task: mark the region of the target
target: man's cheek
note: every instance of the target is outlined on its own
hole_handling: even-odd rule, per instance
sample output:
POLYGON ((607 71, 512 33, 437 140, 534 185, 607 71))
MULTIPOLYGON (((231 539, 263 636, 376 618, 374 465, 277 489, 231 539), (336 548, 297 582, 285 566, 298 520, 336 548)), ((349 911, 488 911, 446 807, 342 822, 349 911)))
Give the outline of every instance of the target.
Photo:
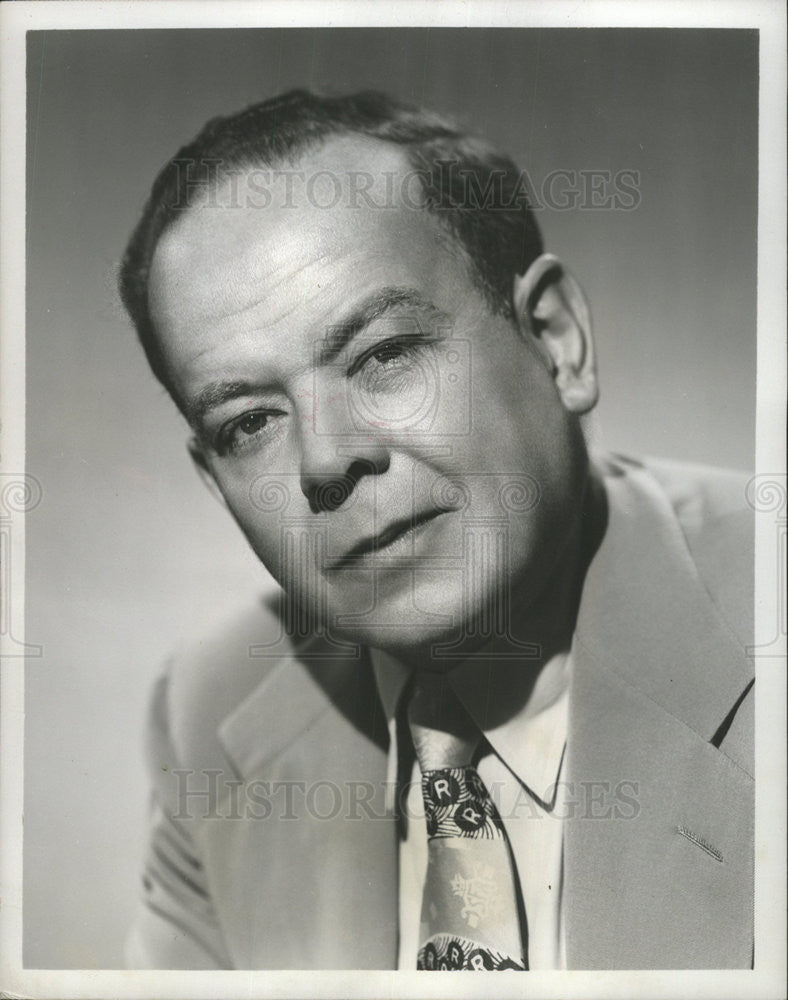
POLYGON ((284 523, 281 518, 263 515, 256 508, 245 505, 238 505, 230 508, 235 520, 253 551, 270 573, 278 580, 283 562, 284 523))
POLYGON ((270 517, 261 522, 259 518, 244 528, 244 533, 253 550, 266 569, 285 590, 294 594, 309 595, 321 587, 322 570, 327 560, 327 540, 326 533, 293 520, 270 517))

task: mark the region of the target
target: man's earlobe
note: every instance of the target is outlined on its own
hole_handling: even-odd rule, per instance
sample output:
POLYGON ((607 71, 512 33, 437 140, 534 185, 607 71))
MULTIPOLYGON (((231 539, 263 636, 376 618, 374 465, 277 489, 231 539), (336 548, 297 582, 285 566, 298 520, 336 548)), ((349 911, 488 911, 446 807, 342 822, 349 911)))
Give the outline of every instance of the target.
POLYGON ((535 259, 524 275, 515 276, 513 300, 517 319, 523 333, 533 338, 553 377, 564 406, 571 412, 581 414, 589 412, 597 402, 599 394, 590 313, 587 301, 581 287, 556 256, 544 253, 535 259))
POLYGON ((219 488, 207 462, 199 441, 194 435, 187 441, 187 447, 191 458, 203 482, 212 494, 221 504, 226 506, 225 499, 219 488))

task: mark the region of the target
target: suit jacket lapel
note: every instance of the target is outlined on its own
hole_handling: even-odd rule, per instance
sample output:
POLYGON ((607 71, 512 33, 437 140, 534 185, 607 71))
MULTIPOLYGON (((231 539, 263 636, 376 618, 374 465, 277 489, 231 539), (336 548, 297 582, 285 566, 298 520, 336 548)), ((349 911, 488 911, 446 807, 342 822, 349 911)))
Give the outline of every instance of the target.
POLYGON ((751 679, 753 667, 717 613, 696 572, 669 504, 646 472, 635 472, 605 481, 610 502, 608 529, 586 577, 573 653, 574 671, 569 728, 567 770, 572 811, 565 830, 565 899, 567 954, 569 968, 741 967, 750 963, 750 939, 742 930, 748 918, 752 889, 752 780, 740 761, 732 760, 709 742, 751 679))
POLYGON ((215 898, 235 901, 223 918, 233 928, 238 968, 393 968, 396 964, 397 930, 397 877, 396 824, 385 810, 386 727, 368 660, 305 659, 292 655, 285 658, 220 727, 220 739, 252 798, 268 801, 258 809, 263 818, 238 820, 231 835, 215 826, 206 830, 206 850, 231 852, 216 869, 230 884, 219 887, 215 898))

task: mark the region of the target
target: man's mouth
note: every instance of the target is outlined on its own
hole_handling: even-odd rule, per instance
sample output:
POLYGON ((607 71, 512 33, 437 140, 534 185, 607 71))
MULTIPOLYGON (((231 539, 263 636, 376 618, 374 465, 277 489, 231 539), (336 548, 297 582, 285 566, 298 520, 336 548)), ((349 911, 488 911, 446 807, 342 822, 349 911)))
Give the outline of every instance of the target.
POLYGON ((418 534, 420 529, 439 516, 447 512, 445 509, 433 509, 422 514, 402 519, 392 523, 376 535, 364 538, 354 545, 342 556, 328 565, 329 571, 362 564, 372 555, 397 555, 399 549, 405 547, 400 543, 408 543, 418 534))

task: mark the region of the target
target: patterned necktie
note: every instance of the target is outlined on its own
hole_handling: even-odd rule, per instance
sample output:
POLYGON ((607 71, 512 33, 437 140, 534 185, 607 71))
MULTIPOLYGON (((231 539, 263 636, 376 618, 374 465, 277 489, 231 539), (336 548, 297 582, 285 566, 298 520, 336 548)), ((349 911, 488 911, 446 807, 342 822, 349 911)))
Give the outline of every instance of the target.
POLYGON ((500 818, 486 787, 471 762, 482 735, 464 710, 444 678, 439 675, 418 674, 408 708, 408 720, 421 773, 428 838, 428 860, 421 919, 417 968, 423 970, 527 970, 527 948, 521 928, 516 880, 509 844, 500 818))

